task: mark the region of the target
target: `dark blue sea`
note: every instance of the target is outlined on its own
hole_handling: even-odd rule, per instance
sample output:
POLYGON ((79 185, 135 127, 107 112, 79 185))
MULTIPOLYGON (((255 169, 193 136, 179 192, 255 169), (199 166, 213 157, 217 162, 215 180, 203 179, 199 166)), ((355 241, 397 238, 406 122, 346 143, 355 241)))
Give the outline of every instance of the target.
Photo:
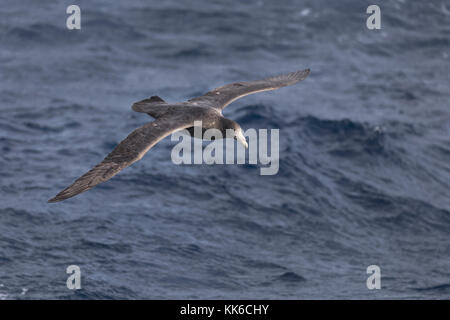
POLYGON ((1 1, 0 7, 0 299, 441 299, 450 299, 450 1, 381 0, 381 30, 368 30, 366 9, 373 1, 348 0, 338 1, 206 1, 1 1), (173 165, 170 156, 175 143, 167 138, 154 147, 144 158, 102 185, 63 202, 47 204, 47 200, 103 159, 129 133, 152 119, 129 108, 135 102, 156 94, 169 102, 183 101, 230 82, 252 80, 310 67, 311 75, 297 85, 244 97, 226 108, 223 115, 238 122, 245 129, 280 129, 280 167, 277 175, 260 176, 260 165, 173 165), (81 7, 81 30, 66 29, 66 8, 73 3, 81 7), (81 267, 81 290, 69 290, 66 285, 68 265, 81 267), (369 265, 378 265, 381 271, 381 289, 368 290, 366 283, 369 265))

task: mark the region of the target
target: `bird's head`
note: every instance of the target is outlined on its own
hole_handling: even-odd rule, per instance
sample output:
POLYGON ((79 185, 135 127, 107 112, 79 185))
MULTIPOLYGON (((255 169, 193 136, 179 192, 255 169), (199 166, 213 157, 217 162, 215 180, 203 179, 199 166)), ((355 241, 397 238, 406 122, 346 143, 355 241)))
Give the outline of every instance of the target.
POLYGON ((221 131, 225 132, 227 130, 231 129, 234 131, 233 136, 233 138, 239 142, 246 148, 248 148, 248 144, 245 137, 242 129, 238 123, 232 120, 224 118, 222 118, 222 126, 223 130, 221 131))

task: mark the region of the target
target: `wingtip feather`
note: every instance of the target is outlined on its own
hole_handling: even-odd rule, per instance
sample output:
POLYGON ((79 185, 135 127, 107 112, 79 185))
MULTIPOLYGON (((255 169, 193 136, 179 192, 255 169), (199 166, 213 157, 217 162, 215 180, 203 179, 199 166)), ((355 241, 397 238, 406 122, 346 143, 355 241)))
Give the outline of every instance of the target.
POLYGON ((63 200, 65 199, 60 198, 59 195, 59 194, 54 197, 48 200, 47 203, 53 203, 58 202, 63 200))
POLYGON ((56 195, 56 196, 52 198, 47 201, 49 203, 53 203, 62 201, 67 199, 71 197, 72 197, 72 195, 66 196, 68 195, 61 194, 64 192, 61 192, 56 195))
POLYGON ((304 80, 310 73, 310 69, 308 67, 307 69, 301 70, 294 73, 296 78, 300 80, 304 80))

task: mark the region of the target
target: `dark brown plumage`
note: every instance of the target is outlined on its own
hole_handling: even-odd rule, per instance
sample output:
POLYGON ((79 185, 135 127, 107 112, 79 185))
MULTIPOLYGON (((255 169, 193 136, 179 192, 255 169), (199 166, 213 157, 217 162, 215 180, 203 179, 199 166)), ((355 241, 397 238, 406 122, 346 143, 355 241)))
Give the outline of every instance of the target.
POLYGON ((90 189, 95 186, 110 179, 119 172, 142 158, 146 152, 162 139, 176 131, 184 129, 192 129, 195 121, 202 121, 203 129, 215 128, 222 131, 226 129, 235 129, 235 137, 246 146, 245 138, 239 125, 235 122, 223 117, 221 111, 233 101, 249 94, 276 89, 294 84, 306 78, 311 72, 307 69, 302 71, 293 72, 255 81, 233 83, 215 89, 203 95, 181 103, 169 104, 157 96, 152 97, 133 104, 132 109, 137 112, 146 113, 157 119, 135 130, 116 147, 103 161, 79 178, 75 182, 47 202, 56 202, 64 200, 90 189))

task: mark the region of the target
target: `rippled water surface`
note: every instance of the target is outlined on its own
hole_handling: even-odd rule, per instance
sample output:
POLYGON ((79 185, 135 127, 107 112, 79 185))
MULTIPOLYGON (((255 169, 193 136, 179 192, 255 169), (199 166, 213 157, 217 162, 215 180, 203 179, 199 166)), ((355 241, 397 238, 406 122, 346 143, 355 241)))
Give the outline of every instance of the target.
POLYGON ((116 2, 106 1, 76 1, 82 12, 82 29, 70 31, 65 28, 67 2, 49 1, 12 1, 0 5, 0 299, 237 298, 303 299, 346 298, 450 298, 450 75, 450 1, 382 1, 382 30, 367 30, 365 9, 372 2, 352 0, 338 1, 136 1, 116 2), (259 165, 173 165, 169 155, 175 143, 166 138, 141 160, 106 183, 65 202, 48 205, 47 200, 97 163, 134 129, 150 120, 149 116, 130 111, 131 103, 157 94, 169 102, 182 101, 229 82, 255 79, 308 67, 312 74, 299 85, 241 98, 226 109, 224 115, 239 122, 243 128, 280 128, 280 170, 276 176, 260 176, 259 165), (76 291, 66 289, 66 266, 75 264, 81 267, 83 289, 76 291), (381 266, 382 290, 366 289, 366 267, 373 264, 381 266))

